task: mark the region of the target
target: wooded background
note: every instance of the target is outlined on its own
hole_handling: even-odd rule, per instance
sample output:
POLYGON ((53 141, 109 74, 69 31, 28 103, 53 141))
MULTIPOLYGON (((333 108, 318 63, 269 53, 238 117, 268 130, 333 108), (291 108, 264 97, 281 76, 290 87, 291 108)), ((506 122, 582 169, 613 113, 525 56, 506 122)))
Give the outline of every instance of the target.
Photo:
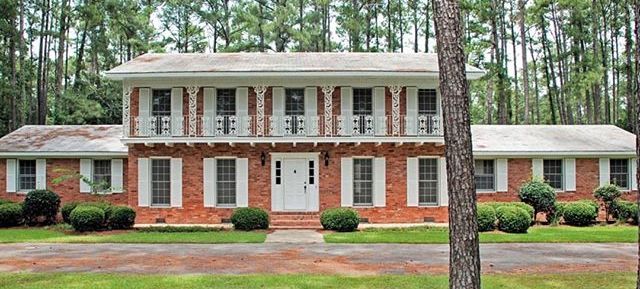
MULTIPOLYGON (((431 53, 435 52, 433 3, 429 0, 368 0, 354 1, 308 0, 195 0, 191 1, 77 0, 0 0, 0 66, 0 136, 26 124, 108 124, 121 122, 121 84, 104 78, 103 72, 146 52, 246 52, 325 51, 431 53)), ((589 124, 610 123, 631 130, 634 122, 637 63, 633 62, 634 42, 632 0, 462 0, 467 62, 486 70, 487 75, 471 84, 471 110, 473 123, 524 124, 589 124)))

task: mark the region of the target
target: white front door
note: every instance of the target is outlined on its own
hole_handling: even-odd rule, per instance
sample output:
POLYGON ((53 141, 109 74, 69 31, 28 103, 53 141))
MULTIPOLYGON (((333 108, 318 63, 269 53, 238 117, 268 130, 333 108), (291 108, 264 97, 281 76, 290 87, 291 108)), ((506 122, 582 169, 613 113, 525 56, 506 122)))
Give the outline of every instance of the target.
POLYGON ((284 202, 284 210, 297 210, 306 211, 308 208, 308 178, 307 159, 302 158, 284 159, 283 168, 283 180, 284 202))

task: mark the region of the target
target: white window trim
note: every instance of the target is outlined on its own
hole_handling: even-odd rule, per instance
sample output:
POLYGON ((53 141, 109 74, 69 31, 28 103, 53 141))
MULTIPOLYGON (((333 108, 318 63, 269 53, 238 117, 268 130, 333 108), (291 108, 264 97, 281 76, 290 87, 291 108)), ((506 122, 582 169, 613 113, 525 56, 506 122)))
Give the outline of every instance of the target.
MULTIPOLYGON (((374 204, 373 198, 375 197, 375 180, 373 177, 375 169, 375 164, 374 162, 376 157, 374 156, 353 156, 351 157, 352 161, 358 159, 370 159, 372 162, 372 203, 369 205, 360 205, 355 203, 353 199, 355 195, 355 189, 353 189, 352 198, 352 207, 355 208, 376 208, 374 204)), ((356 187, 352 184, 355 184, 355 176, 352 176, 351 182, 353 187, 355 188, 356 187)), ((352 166, 352 170, 354 170, 355 166, 353 164, 352 166)))
POLYGON ((419 160, 422 159, 436 159, 437 173, 438 173, 437 180, 437 185, 436 190, 437 188, 436 197, 436 203, 431 204, 421 203, 420 204, 419 197, 420 199, 419 184, 420 181, 419 176, 419 171, 416 179, 417 183, 416 185, 417 185, 416 189, 418 190, 417 195, 418 193, 418 207, 423 207, 427 208, 440 207, 441 202, 440 193, 440 187, 442 180, 442 176, 441 167, 439 163, 440 156, 419 156, 417 157, 418 161, 418 171, 419 169, 419 160))
POLYGON ((18 158, 17 160, 16 158, 15 173, 15 178, 16 194, 25 195, 32 191, 37 189, 37 159, 35 158, 18 158), (36 161, 36 179, 34 185, 34 189, 32 190, 25 190, 21 188, 20 187, 20 161, 23 160, 31 160, 36 161))
MULTIPOLYGON (((152 160, 160 160, 164 159, 170 161, 172 157, 168 156, 154 156, 152 157, 148 157, 149 161, 149 168, 148 166, 149 176, 148 184, 149 190, 149 208, 167 209, 171 209, 171 185, 168 187, 170 188, 169 195, 169 204, 165 205, 163 205, 153 204, 153 189, 152 182, 153 178, 152 171, 152 160)), ((171 174, 171 169, 169 173, 171 174)), ((170 178, 171 180, 171 175, 170 178)))
POLYGON ((237 177, 237 161, 238 157, 234 156, 215 156, 217 157, 213 157, 214 161, 214 164, 216 168, 216 172, 214 176, 214 186, 217 186, 214 190, 215 194, 214 195, 214 199, 215 207, 217 208, 226 209, 230 209, 237 208, 237 200, 238 194, 237 189, 235 193, 236 195, 236 203, 234 204, 219 204, 218 201, 218 194, 217 185, 218 181, 217 176, 217 167, 218 165, 217 160, 236 160, 236 163, 234 164, 236 171, 235 175, 236 180, 234 181, 238 182, 237 177))
POLYGON ((544 161, 547 160, 560 160, 561 162, 562 178, 561 185, 562 183, 561 188, 557 189, 552 187, 556 193, 563 193, 567 192, 565 187, 566 181, 566 168, 565 159, 567 158, 562 157, 560 158, 542 158, 542 176, 546 184, 546 179, 544 179, 544 161))
MULTIPOLYGON (((497 193, 497 174, 496 159, 490 158, 474 158, 474 164, 475 166, 475 161, 485 161, 489 160, 493 161, 493 189, 478 189, 476 185, 476 193, 484 194, 493 193, 497 193)), ((476 168, 474 166, 474 173, 476 168)), ((474 183, 475 181, 475 174, 474 176, 474 183)))
MULTIPOLYGON (((94 180, 95 161, 98 160, 108 160, 110 163, 110 167, 111 167, 113 159, 109 158, 95 158, 91 159, 91 174, 90 179, 92 183, 94 180)), ((100 191, 92 192, 90 192, 90 194, 97 193, 95 194, 105 195, 109 195, 113 194, 111 186, 112 186, 112 181, 110 178, 109 189, 100 191)), ((112 171, 111 174, 113 174, 112 171)))
POLYGON ((631 158, 609 158, 609 183, 613 185, 613 182, 611 176, 611 161, 614 160, 626 160, 627 162, 627 183, 626 187, 618 187, 621 192, 631 192, 632 190, 632 180, 631 178, 635 177, 633 172, 631 171, 632 169, 631 162, 634 160, 631 158))

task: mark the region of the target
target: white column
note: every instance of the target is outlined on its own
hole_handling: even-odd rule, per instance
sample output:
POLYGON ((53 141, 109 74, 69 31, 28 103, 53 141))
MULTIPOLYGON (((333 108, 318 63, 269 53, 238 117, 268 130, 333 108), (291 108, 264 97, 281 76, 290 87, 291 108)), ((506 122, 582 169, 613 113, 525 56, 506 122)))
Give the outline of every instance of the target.
POLYGON ((264 116, 265 118, 264 111, 264 96, 267 90, 267 86, 262 85, 258 85, 253 87, 256 94, 256 136, 262 136, 265 134, 265 130, 264 123, 265 125, 264 116))
POLYGON ((322 91, 324 95, 324 132, 325 136, 329 136, 333 135, 333 116, 332 107, 333 109, 332 99, 335 86, 322 86, 322 91))
POLYGON ((130 127, 131 123, 130 118, 130 97, 132 93, 133 89, 133 87, 129 86, 123 86, 123 115, 122 119, 123 129, 123 137, 128 137, 130 134, 130 127))
POLYGON ((196 123, 197 123, 196 117, 197 109, 197 94, 199 90, 199 86, 189 86, 191 87, 187 87, 187 91, 189 99, 189 115, 188 119, 189 135, 192 136, 196 136, 197 134, 197 127, 196 123))
POLYGON ((399 135, 400 133, 400 94, 402 90, 402 87, 398 85, 394 85, 389 87, 390 91, 392 95, 392 134, 395 135, 399 135))

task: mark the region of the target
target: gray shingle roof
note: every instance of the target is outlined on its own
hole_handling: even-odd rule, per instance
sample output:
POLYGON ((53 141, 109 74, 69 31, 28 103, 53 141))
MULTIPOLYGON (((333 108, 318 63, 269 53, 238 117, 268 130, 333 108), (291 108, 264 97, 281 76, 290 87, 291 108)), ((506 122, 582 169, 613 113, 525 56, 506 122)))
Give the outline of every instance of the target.
MULTIPOLYGON (((213 54, 199 53, 183 53, 179 54, 145 54, 110 70, 106 74, 113 77, 123 74, 137 74, 188 73, 236 73, 297 72, 350 72, 355 74, 368 72, 399 73, 426 73, 437 74, 438 70, 437 54, 427 53, 217 53, 213 54)), ((468 64, 467 69, 468 73, 482 75, 483 71, 468 64)))
POLYGON ((72 155, 75 153, 80 153, 102 155, 122 155, 127 153, 127 148, 120 140, 122 133, 122 125, 48 125, 44 126, 34 125, 26 125, 0 139, 0 154, 6 155, 13 152, 48 155, 72 155))

